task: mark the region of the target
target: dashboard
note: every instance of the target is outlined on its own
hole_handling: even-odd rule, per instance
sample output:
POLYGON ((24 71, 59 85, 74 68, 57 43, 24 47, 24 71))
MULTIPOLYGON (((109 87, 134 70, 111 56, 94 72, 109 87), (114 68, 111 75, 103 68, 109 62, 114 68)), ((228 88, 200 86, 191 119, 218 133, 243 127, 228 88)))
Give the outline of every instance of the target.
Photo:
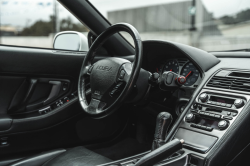
POLYGON ((155 63, 154 69, 155 70, 151 72, 158 72, 160 75, 166 71, 171 71, 183 76, 186 78, 186 81, 183 87, 191 87, 196 88, 199 84, 201 79, 201 75, 199 70, 198 69, 192 62, 185 58, 175 58, 173 59, 168 59, 160 61, 157 63, 155 63))

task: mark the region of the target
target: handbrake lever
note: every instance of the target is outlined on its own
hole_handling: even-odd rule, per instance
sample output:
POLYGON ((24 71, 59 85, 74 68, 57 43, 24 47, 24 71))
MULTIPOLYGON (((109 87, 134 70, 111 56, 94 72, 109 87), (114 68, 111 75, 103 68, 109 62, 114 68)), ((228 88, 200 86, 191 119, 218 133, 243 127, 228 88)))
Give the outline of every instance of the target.
POLYGON ((152 166, 157 163, 167 158, 173 154, 174 153, 181 149, 182 149, 182 145, 184 142, 184 140, 183 139, 179 140, 177 139, 175 139, 171 141, 152 151, 140 159, 134 166, 152 166))

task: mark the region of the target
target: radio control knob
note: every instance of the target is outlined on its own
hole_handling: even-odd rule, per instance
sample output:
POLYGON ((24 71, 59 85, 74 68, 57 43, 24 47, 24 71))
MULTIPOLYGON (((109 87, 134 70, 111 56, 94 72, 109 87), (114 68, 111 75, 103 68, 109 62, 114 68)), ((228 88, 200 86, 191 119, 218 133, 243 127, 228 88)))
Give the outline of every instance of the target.
POLYGON ((229 125, 227 121, 225 120, 221 120, 218 124, 219 129, 222 130, 226 129, 228 126, 229 125))
POLYGON ((195 120, 195 115, 191 113, 187 114, 185 118, 187 122, 191 122, 195 120))
POLYGON ((240 107, 244 106, 244 101, 241 99, 236 99, 234 102, 234 104, 236 108, 240 108, 240 107))
POLYGON ((206 102, 207 101, 209 96, 205 93, 202 93, 199 97, 199 98, 202 102, 206 102))

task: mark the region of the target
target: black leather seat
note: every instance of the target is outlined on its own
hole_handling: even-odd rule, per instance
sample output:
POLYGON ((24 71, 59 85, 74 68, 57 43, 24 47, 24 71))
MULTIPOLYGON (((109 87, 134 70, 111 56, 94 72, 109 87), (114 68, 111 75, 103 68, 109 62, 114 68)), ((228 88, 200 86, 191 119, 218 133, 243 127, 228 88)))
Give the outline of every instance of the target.
POLYGON ((63 149, 59 149, 42 153, 38 155, 36 155, 26 158, 19 160, 9 165, 12 166, 93 166, 111 162, 112 160, 93 152, 83 147, 76 147, 68 150, 63 149))

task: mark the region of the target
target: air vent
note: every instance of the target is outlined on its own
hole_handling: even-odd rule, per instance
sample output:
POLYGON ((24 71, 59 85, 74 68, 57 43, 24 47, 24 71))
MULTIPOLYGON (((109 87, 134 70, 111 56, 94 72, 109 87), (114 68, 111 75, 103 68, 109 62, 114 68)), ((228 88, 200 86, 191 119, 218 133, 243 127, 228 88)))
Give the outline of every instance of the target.
POLYGON ((186 59, 177 59, 177 60, 179 64, 179 66, 182 66, 187 62, 189 61, 186 59))
POLYGON ((250 92, 250 80, 243 79, 231 77, 223 77, 215 76, 207 83, 207 87, 212 87, 216 88, 227 89, 241 91, 250 92))

